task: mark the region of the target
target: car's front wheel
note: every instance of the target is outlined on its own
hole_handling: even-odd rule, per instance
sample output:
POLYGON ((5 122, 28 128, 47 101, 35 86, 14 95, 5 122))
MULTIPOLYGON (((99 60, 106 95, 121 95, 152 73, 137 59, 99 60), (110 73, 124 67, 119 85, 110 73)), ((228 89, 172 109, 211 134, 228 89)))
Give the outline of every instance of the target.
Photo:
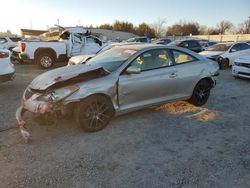
POLYGON ((203 80, 199 81, 195 87, 192 95, 190 99, 189 98, 189 102, 197 106, 201 106, 204 105, 207 101, 209 97, 211 88, 212 88, 212 83, 207 80, 203 80))
POLYGON ((109 122, 114 115, 114 110, 112 102, 106 97, 102 95, 94 95, 87 98, 79 103, 75 112, 75 119, 78 124, 86 131, 89 132, 93 132, 98 131, 106 127, 109 122))

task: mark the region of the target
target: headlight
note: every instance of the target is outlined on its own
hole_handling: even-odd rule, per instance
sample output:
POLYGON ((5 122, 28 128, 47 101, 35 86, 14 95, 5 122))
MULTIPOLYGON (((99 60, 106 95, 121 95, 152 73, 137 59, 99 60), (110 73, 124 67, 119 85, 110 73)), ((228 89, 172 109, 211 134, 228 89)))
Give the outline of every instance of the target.
POLYGON ((38 100, 50 102, 57 102, 67 97, 79 89, 79 87, 75 86, 70 86, 62 88, 61 88, 44 95, 39 96, 38 99, 38 100))

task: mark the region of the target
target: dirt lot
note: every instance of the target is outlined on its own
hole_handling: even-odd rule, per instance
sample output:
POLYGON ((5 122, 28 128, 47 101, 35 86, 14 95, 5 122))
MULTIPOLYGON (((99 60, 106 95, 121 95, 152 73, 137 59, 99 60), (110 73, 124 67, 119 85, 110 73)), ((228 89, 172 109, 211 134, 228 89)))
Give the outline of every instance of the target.
POLYGON ((209 101, 205 106, 198 108, 184 102, 176 102, 163 105, 159 107, 142 110, 115 118, 105 130, 95 133, 85 133, 71 121, 67 119, 61 119, 54 125, 46 126, 38 119, 30 114, 26 116, 28 127, 34 136, 31 144, 24 144, 17 129, 3 130, 15 126, 14 113, 19 104, 21 95, 27 84, 38 74, 42 71, 33 66, 23 65, 16 65, 17 72, 15 81, 0 85, 0 130, 0 187, 124 187, 226 187, 250 187, 250 86, 250 80, 233 79, 230 70, 221 71, 217 87, 212 91, 209 101))

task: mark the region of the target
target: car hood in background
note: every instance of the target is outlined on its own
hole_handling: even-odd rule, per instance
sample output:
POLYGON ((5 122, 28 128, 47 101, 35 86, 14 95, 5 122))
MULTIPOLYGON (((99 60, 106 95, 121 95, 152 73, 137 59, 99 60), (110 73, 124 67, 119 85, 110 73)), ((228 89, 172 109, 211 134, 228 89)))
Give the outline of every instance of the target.
POLYGON ((97 54, 91 54, 89 55, 81 55, 75 56, 70 58, 69 61, 68 65, 73 65, 86 62, 88 60, 96 55, 97 54))
POLYGON ((250 55, 245 55, 247 56, 242 56, 236 59, 235 62, 243 63, 248 64, 250 64, 250 55))
POLYGON ((223 51, 203 51, 199 53, 201 55, 207 57, 209 57, 221 55, 225 52, 223 51))
POLYGON ((92 79, 109 74, 107 71, 106 71, 101 67, 99 67, 91 65, 79 64, 80 65, 62 67, 49 71, 46 72, 38 76, 31 82, 29 86, 31 89, 43 92, 54 86, 58 88, 73 84, 92 79))

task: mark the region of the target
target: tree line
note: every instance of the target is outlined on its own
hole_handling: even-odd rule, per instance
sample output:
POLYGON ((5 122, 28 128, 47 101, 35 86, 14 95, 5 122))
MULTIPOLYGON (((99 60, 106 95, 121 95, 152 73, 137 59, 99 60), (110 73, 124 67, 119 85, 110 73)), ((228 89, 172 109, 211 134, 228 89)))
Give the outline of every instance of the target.
POLYGON ((143 22, 136 26, 129 22, 116 20, 113 24, 103 24, 98 27, 98 28, 102 29, 106 29, 119 31, 130 32, 140 36, 147 36, 151 38, 159 37, 167 35, 177 35, 186 36, 191 34, 194 35, 205 35, 228 34, 250 34, 250 19, 244 21, 237 26, 237 27, 233 25, 230 21, 224 20, 216 24, 216 27, 208 27, 200 24, 196 22, 186 22, 180 21, 177 23, 171 26, 167 27, 166 25, 166 21, 167 20, 158 18, 159 19, 152 24, 148 24, 144 22, 143 22))

